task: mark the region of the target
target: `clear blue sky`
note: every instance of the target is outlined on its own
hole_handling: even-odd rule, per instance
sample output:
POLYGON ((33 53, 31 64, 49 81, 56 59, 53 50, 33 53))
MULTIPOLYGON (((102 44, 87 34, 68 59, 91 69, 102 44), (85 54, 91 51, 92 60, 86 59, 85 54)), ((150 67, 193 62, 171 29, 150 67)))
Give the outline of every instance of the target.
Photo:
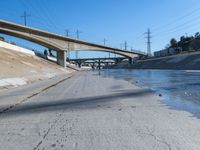
MULTIPOLYGON (((102 43, 104 38, 108 40, 106 44, 115 47, 120 47, 120 44, 126 40, 128 43, 129 49, 131 48, 139 50, 146 51, 145 36, 144 34, 149 26, 152 32, 152 51, 163 49, 172 37, 179 39, 180 35, 191 35, 200 30, 200 5, 199 0, 2 0, 0 7, 0 18, 18 23, 23 24, 23 19, 19 16, 22 16, 24 11, 25 11, 32 16, 28 18, 28 26, 34 27, 61 34, 65 34, 66 29, 70 29, 70 36, 75 37, 75 31, 78 29, 83 32, 80 36, 80 38, 91 42, 102 43)), ((79 54, 87 57, 94 56, 98 56, 99 53, 89 53, 79 54)), ((22 44, 30 44, 26 42, 16 41, 22 44)), ((100 54, 104 56, 108 54, 100 54)))

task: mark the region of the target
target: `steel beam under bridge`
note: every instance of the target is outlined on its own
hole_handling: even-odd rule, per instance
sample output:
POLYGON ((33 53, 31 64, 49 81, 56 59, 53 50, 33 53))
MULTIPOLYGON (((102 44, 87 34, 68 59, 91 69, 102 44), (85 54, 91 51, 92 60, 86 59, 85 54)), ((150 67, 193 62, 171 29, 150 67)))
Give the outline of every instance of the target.
POLYGON ((92 60, 96 61, 94 60, 114 60, 118 59, 119 60, 123 60, 127 58, 125 57, 109 57, 111 58, 108 57, 106 58, 87 58, 73 59, 69 59, 69 61, 80 61, 80 60, 84 62, 85 61, 92 60))
POLYGON ((19 38, 27 40, 41 45, 50 49, 52 49, 58 52, 57 59, 57 63, 62 66, 65 67, 66 56, 65 52, 70 50, 71 51, 79 51, 77 50, 86 51, 97 51, 108 52, 118 54, 132 59, 132 58, 140 56, 145 55, 145 54, 141 52, 127 51, 116 48, 106 46, 93 43, 75 39, 56 34, 48 32, 33 28, 9 22, 2 20, 0 20, 0 33, 13 36, 19 38))
MULTIPOLYGON (((79 67, 81 67, 81 65, 85 63, 86 64, 99 63, 103 63, 107 64, 110 63, 114 63, 116 64, 120 62, 125 59, 128 59, 125 57, 112 57, 108 58, 109 57, 105 58, 88 58, 72 59, 68 59, 69 62, 72 62, 78 64, 79 67)), ((132 63, 133 60, 129 58, 129 63, 132 63)))

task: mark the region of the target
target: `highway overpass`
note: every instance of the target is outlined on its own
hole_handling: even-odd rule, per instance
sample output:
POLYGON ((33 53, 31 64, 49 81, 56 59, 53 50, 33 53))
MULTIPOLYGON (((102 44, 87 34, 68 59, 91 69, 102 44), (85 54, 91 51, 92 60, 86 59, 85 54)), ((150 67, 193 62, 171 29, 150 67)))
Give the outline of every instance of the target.
POLYGON ((116 48, 111 47, 97 44, 80 40, 75 39, 61 35, 56 34, 30 27, 25 26, 10 22, 2 20, 0 20, 0 33, 12 36, 30 41, 51 49, 55 50, 57 53, 57 63, 65 68, 66 64, 66 51, 97 51, 108 52, 118 54, 126 57, 130 59, 132 59, 135 57, 137 57, 145 54, 141 52, 127 51, 116 48))

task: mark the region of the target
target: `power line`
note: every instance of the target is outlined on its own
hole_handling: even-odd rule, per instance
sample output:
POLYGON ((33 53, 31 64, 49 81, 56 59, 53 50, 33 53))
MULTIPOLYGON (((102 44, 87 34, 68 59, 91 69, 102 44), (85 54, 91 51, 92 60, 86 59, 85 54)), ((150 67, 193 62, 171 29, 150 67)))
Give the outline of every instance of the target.
MULTIPOLYGON (((36 1, 34 1, 35 3, 32 3, 29 1, 24 2, 24 0, 20 0, 21 1, 21 3, 24 6, 24 9, 30 8, 29 9, 33 9, 34 11, 33 12, 37 14, 36 17, 41 20, 42 22, 44 22, 44 25, 49 27, 50 30, 51 28, 55 28, 55 26, 54 25, 50 24, 50 22, 49 22, 48 17, 45 16, 44 12, 41 13, 42 9, 39 9, 40 5, 37 2, 39 1, 36 0, 36 1), (36 2, 37 4, 35 4, 36 2), (30 6, 32 6, 30 7, 30 6), (36 6, 37 5, 37 6, 36 6)), ((38 20, 36 22, 38 22, 38 20)), ((43 24, 43 23, 42 24, 43 24)))
POLYGON ((123 47, 123 43, 120 43, 120 48, 122 51, 123 47))
POLYGON ((24 15, 20 17, 24 18, 24 24, 26 27, 27 23, 27 17, 28 17, 32 16, 30 15, 25 12, 24 11, 24 15))
MULTIPOLYGON (((104 46, 105 46, 107 41, 104 37, 103 42, 104 46)), ((110 59, 110 52, 108 52, 108 56, 110 59)))
POLYGON ((80 39, 80 33, 83 33, 79 30, 76 30, 76 35, 77 39, 80 39))
POLYGON ((147 52, 148 56, 151 56, 151 42, 152 44, 151 40, 152 36, 151 38, 151 32, 149 28, 148 28, 146 33, 144 34, 148 34, 147 35, 146 39, 147 37, 147 52))
POLYGON ((70 30, 68 29, 66 29, 65 32, 67 37, 69 37, 70 30))
MULTIPOLYGON (((70 43, 68 41, 68 49, 67 53, 69 60, 70 58, 70 43)), ((65 31, 67 37, 69 37, 69 33, 70 31, 71 30, 67 29, 65 31)))
MULTIPOLYGON (((109 41, 104 38, 103 41, 103 45, 105 46, 107 41, 109 41)), ((110 52, 108 52, 108 58, 110 58, 110 52)))
POLYGON ((131 48, 131 52, 134 52, 134 50, 132 46, 131 48))
POLYGON ((68 51, 67 52, 69 60, 71 58, 70 55, 70 43, 68 41, 68 51))
POLYGON ((193 10, 188 13, 187 13, 180 17, 178 17, 172 20, 166 24, 159 26, 155 27, 154 30, 163 29, 161 28, 166 28, 167 26, 171 26, 169 25, 176 23, 174 22, 179 22, 180 20, 184 20, 185 18, 190 16, 196 12, 198 12, 200 9, 200 8, 195 9, 193 10))
MULTIPOLYGON (((166 24, 164 24, 160 26, 154 27, 154 29, 156 33, 156 35, 162 35, 163 38, 163 35, 166 36, 166 34, 169 34, 169 32, 176 32, 176 30, 175 29, 183 28, 183 26, 185 26, 190 23, 194 20, 196 21, 199 17, 200 16, 195 16, 194 15, 194 14, 196 15, 197 12, 199 12, 200 8, 196 8, 198 9, 195 9, 184 15, 180 17, 175 18, 177 19, 172 20, 166 24), (169 30, 166 30, 166 27, 170 27, 168 26, 173 25, 177 22, 180 22, 182 20, 186 22, 181 23, 181 24, 174 27, 174 28, 170 28, 174 31, 170 31, 170 29, 169 30), (189 18, 190 20, 187 19, 187 21, 185 21, 189 16, 193 16, 195 17, 191 18, 193 19, 189 18)), ((140 36, 138 36, 137 40, 138 40, 140 36)))
MULTIPOLYGON (((43 17, 43 19, 45 19, 47 24, 51 26, 51 28, 58 29, 58 28, 57 24, 55 20, 53 20, 53 17, 49 15, 49 11, 51 10, 47 11, 49 10, 45 10, 48 8, 43 6, 45 6, 44 2, 43 4, 42 1, 35 0, 37 1, 33 1, 36 3, 32 3, 34 4, 30 3, 31 4, 33 4, 30 6, 34 7, 37 12, 38 12, 38 13, 40 17, 42 13, 43 17)), ((28 0, 27 2, 29 2, 28 0)))
POLYGON ((195 15, 196 16, 192 15, 197 13, 195 12, 199 12, 200 8, 196 8, 198 9, 195 9, 184 15, 180 17, 178 17, 170 22, 162 26, 155 28, 153 28, 157 30, 161 28, 161 29, 165 29, 163 30, 162 30, 159 32, 155 31, 157 32, 156 35, 163 35, 160 37, 159 38, 159 39, 164 37, 164 36, 168 36, 173 33, 180 31, 188 27, 192 26, 191 23, 195 21, 196 23, 196 21, 200 22, 197 19, 200 17, 195 15), (177 25, 173 28, 166 30, 165 28, 168 26, 175 24, 176 22, 180 22, 181 20, 185 21, 181 23, 182 24, 177 25), (192 16, 194 17, 192 19, 187 17, 192 16), (189 19, 186 19, 187 18, 189 19))
MULTIPOLYGON (((83 33, 79 30, 76 30, 76 35, 78 40, 80 37, 80 33, 83 33)), ((78 51, 76 51, 75 54, 75 58, 78 59, 78 51)))
POLYGON ((8 10, 4 10, 0 8, 0 12, 2 12, 1 15, 4 14, 4 15, 8 15, 13 16, 18 14, 14 11, 9 10, 8 12, 8 10))
POLYGON ((181 31, 184 30, 184 32, 181 34, 185 34, 185 31, 184 29, 189 29, 191 26, 194 30, 194 27, 199 27, 200 20, 196 20, 200 17, 195 17, 195 18, 191 20, 187 20, 189 21, 183 23, 183 24, 177 26, 173 29, 172 30, 167 32, 163 32, 161 37, 159 37, 159 40, 167 36, 169 36, 176 33, 181 31), (194 20, 195 20, 195 22, 191 22, 194 20))
POLYGON ((41 12, 41 10, 44 17, 52 26, 52 27, 57 28, 55 20, 52 20, 53 17, 49 15, 49 10, 48 12, 47 7, 43 7, 46 5, 45 4, 41 2, 44 2, 40 0, 38 1, 39 0, 34 1, 37 3, 37 7, 34 8, 36 8, 40 11, 38 12, 41 12))
POLYGON ((123 50, 127 50, 128 46, 128 44, 126 40, 125 41, 125 42, 120 44, 120 49, 123 50))
MULTIPOLYGON (((57 9, 54 9, 57 7, 44 7, 44 12, 45 10, 46 15, 49 19, 50 22, 58 29, 62 29, 63 31, 63 27, 64 29, 66 25, 64 23, 64 25, 59 22, 58 22, 57 18, 59 18, 59 16, 57 14, 58 10, 57 12, 57 9), (48 12, 50 12, 54 15, 49 15, 51 14, 48 12)), ((43 0, 38 0, 38 3, 42 4, 41 5, 41 7, 46 5, 50 2, 49 1, 43 0)))
POLYGON ((107 41, 104 37, 103 42, 104 46, 105 46, 107 41))
POLYGON ((124 43, 124 49, 127 50, 128 45, 126 40, 124 43))
MULTIPOLYGON (((159 39, 161 39, 165 37, 175 33, 183 30, 184 29, 188 28, 193 27, 193 28, 197 26, 198 28, 199 26, 200 21, 196 22, 198 23, 194 23, 186 26, 183 26, 176 30, 172 30, 167 32, 169 34, 163 34, 161 38, 160 36, 159 39)), ((186 32, 182 33, 185 34, 185 33, 186 32)))
MULTIPOLYGON (((176 18, 165 24, 158 26, 156 26, 152 29, 154 30, 158 33, 155 35, 157 35, 163 32, 163 30, 162 29, 174 24, 176 22, 180 22, 180 21, 185 19, 185 18, 190 16, 199 11, 200 9, 200 8, 195 8, 197 9, 194 9, 191 11, 187 13, 182 16, 176 18), (161 32, 160 30, 161 28, 161 32), (157 32, 158 31, 160 32, 157 32)), ((141 38, 141 37, 141 35, 136 38, 137 39, 141 38)), ((183 25, 185 25, 184 22, 183 25)), ((164 31, 166 31, 165 29, 164 31)))
POLYGON ((159 32, 154 35, 158 35, 162 34, 162 35, 171 31, 171 30, 174 31, 175 30, 176 32, 176 29, 183 28, 183 27, 188 25, 192 23, 192 21, 200 21, 196 19, 199 19, 200 16, 198 16, 194 18, 186 21, 181 24, 178 25, 173 28, 172 28, 168 30, 164 30, 163 32, 159 32))

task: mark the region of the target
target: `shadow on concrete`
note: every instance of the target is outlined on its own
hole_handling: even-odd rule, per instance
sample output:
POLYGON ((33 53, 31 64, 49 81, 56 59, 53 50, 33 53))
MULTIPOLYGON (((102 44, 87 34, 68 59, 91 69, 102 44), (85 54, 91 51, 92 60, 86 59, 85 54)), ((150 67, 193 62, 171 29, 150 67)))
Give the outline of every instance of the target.
MULTIPOLYGON (((110 102, 117 101, 127 99, 127 98, 131 100, 131 98, 135 98, 147 95, 152 94, 152 92, 151 90, 143 89, 141 90, 133 90, 135 91, 129 90, 112 94, 108 95, 104 95, 91 97, 87 97, 70 99, 61 99, 50 101, 36 102, 32 103, 31 101, 17 106, 14 108, 4 113, 2 117, 16 116, 19 115, 26 115, 35 113, 39 113, 51 111, 66 110, 87 109, 93 109, 101 107, 107 107, 113 104, 110 102)), ((3 107, 6 109, 8 106, 3 107)))

